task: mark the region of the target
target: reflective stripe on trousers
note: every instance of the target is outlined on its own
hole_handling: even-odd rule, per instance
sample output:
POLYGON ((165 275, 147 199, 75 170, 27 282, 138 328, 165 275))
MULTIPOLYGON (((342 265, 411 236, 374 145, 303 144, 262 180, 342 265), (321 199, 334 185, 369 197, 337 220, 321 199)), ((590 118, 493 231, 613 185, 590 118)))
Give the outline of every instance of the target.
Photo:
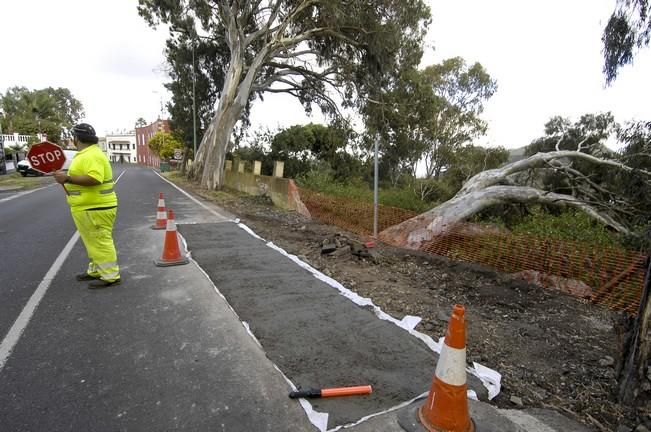
POLYGON ((111 282, 120 278, 116 252, 112 236, 113 227, 117 213, 117 208, 112 209, 72 212, 72 216, 85 247, 90 261, 88 267, 87 273, 92 276, 101 278, 103 280, 111 282))

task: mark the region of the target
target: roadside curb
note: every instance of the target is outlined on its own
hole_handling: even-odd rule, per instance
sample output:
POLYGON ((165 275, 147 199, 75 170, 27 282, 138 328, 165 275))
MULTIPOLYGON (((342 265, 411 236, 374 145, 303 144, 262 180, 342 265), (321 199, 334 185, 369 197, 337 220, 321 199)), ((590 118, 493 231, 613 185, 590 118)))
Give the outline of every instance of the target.
POLYGON ((22 186, 0 186, 0 192, 7 192, 18 191, 24 189, 24 187, 22 186))

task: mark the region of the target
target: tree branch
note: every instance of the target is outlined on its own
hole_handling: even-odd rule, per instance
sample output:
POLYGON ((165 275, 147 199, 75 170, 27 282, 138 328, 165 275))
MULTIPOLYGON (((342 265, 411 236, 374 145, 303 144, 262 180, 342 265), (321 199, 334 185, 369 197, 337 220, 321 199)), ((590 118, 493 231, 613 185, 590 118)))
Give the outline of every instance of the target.
MULTIPOLYGON (((270 15, 265 24, 259 29, 255 32, 250 34, 245 38, 244 42, 244 46, 246 47, 263 35, 267 33, 273 23, 277 19, 281 4, 282 4, 281 0, 276 0, 275 4, 272 7, 270 15)), ((260 13, 263 10, 270 9, 268 8, 264 8, 259 11, 260 13)))
POLYGON ((303 67, 281 63, 269 62, 265 65, 278 69, 275 73, 264 80, 264 81, 256 83, 253 87, 255 91, 265 91, 265 89, 270 88, 273 83, 279 81, 279 79, 288 76, 301 76, 321 81, 335 87, 335 82, 327 76, 337 71, 333 68, 328 68, 321 72, 315 72, 303 67))
POLYGON ((311 5, 320 3, 322 0, 305 0, 304 2, 296 6, 296 8, 288 14, 285 18, 279 25, 276 31, 279 36, 283 34, 289 25, 294 19, 297 15, 311 5))
POLYGON ((292 48, 304 41, 312 39, 316 36, 329 35, 345 42, 352 46, 357 47, 361 46, 361 44, 354 40, 336 31, 329 27, 322 27, 309 30, 290 38, 278 39, 272 43, 272 48, 273 52, 285 50, 292 48))
POLYGON ((318 55, 319 54, 317 51, 313 50, 303 50, 301 51, 292 52, 288 51, 287 53, 275 53, 273 57, 276 58, 282 58, 286 59, 293 58, 297 58, 303 55, 310 54, 318 55))
POLYGON ((612 166, 627 172, 639 172, 651 178, 651 172, 644 170, 637 170, 617 161, 609 159, 603 159, 584 153, 577 151, 553 151, 555 152, 539 153, 533 155, 526 159, 514 162, 503 167, 483 172, 470 179, 462 188, 458 194, 464 194, 469 192, 498 184, 503 181, 506 177, 525 170, 539 168, 545 166, 551 161, 562 158, 575 159, 582 159, 600 165, 612 166))
POLYGON ((590 205, 572 196, 542 191, 533 187, 519 186, 493 186, 482 190, 475 190, 463 195, 457 196, 427 212, 387 229, 380 234, 380 238, 389 241, 394 244, 414 249, 418 249, 426 242, 437 236, 442 235, 454 226, 486 208, 499 204, 516 202, 521 203, 536 203, 580 209, 594 219, 622 233, 629 233, 628 229, 608 215, 600 212, 590 205))

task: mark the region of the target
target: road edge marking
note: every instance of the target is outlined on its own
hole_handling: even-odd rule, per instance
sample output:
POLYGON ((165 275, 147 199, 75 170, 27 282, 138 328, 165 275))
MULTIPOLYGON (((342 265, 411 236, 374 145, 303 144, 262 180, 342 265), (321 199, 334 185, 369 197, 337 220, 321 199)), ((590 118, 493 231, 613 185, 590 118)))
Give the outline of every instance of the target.
POLYGON ((2 199, 0 199, 0 203, 2 203, 22 196, 33 193, 34 192, 48 188, 53 186, 55 184, 51 184, 46 186, 34 189, 21 192, 2 199))
POLYGON ((171 185, 189 198, 197 204, 204 208, 206 210, 213 214, 213 215, 223 219, 224 221, 228 221, 232 218, 227 217, 204 204, 184 190, 172 182, 165 178, 156 171, 152 170, 155 174, 163 180, 171 185))
POLYGON ((48 271, 10 329, 0 345, 0 372, 2 372, 3 368, 17 343, 32 317, 36 309, 43 298, 52 281, 53 281, 80 236, 79 232, 76 231, 65 246, 48 271))

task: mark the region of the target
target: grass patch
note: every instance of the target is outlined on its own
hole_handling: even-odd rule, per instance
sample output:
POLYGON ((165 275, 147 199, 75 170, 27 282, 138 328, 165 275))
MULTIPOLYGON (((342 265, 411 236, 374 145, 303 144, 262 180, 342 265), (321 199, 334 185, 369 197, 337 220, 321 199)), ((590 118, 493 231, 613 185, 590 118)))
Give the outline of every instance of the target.
POLYGON ((228 203, 236 201, 241 194, 239 192, 230 190, 208 190, 203 188, 198 184, 181 175, 179 171, 171 171, 167 172, 161 173, 162 176, 174 183, 189 190, 199 196, 203 198, 219 204, 220 203, 228 203))
POLYGON ((567 210, 558 215, 552 215, 540 209, 535 209, 532 213, 510 228, 514 234, 521 234, 534 235, 543 238, 554 239, 568 241, 575 241, 602 246, 616 246, 618 243, 616 235, 609 231, 607 227, 597 222, 586 214, 577 210, 567 210))
POLYGON ((0 189, 32 189, 53 182, 52 177, 48 176, 31 177, 33 176, 23 177, 17 171, 9 174, 0 176, 0 189))
MULTIPOLYGON (((311 172, 296 180, 299 186, 313 191, 340 198, 346 198, 352 201, 359 201, 373 204, 374 199, 373 190, 365 182, 358 180, 352 180, 346 183, 336 181, 330 176, 317 172, 311 172)), ((378 200, 380 205, 399 208, 419 212, 424 212, 435 206, 432 202, 423 202, 410 187, 389 187, 386 185, 381 185, 378 192, 378 200)))

